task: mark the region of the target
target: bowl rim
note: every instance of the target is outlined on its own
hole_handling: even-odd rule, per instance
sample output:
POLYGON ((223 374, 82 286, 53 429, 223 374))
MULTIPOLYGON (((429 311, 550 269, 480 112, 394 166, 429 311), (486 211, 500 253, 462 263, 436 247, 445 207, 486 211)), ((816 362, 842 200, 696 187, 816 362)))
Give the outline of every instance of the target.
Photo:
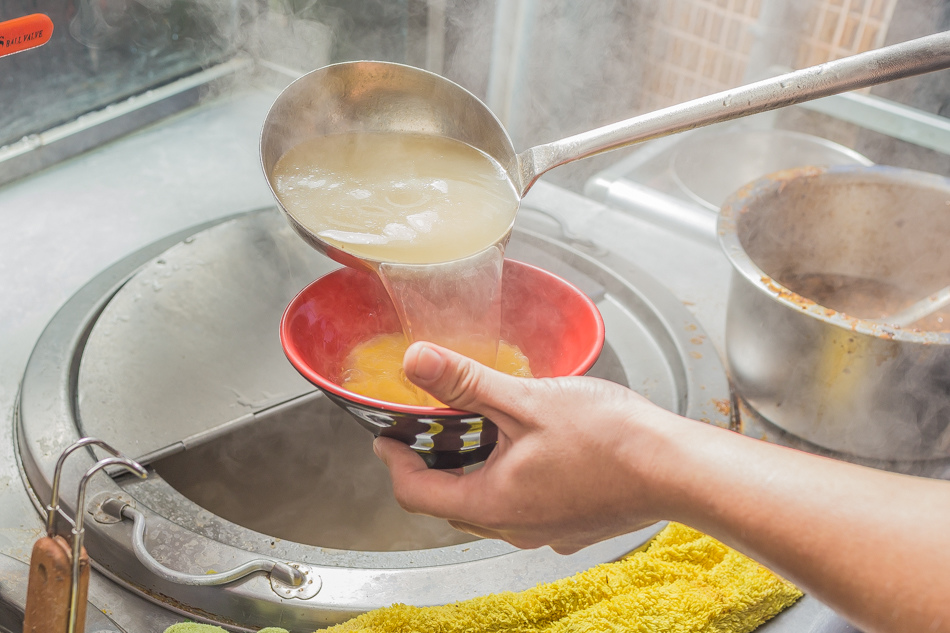
POLYGON ((764 197, 782 191, 790 181, 857 181, 875 179, 881 182, 893 182, 946 191, 950 197, 950 179, 936 174, 904 168, 876 164, 871 166, 843 165, 822 167, 810 166, 798 167, 769 174, 746 185, 732 194, 722 206, 717 225, 719 246, 732 266, 734 275, 741 275, 758 290, 785 306, 814 319, 861 334, 881 339, 928 345, 950 345, 950 332, 930 332, 854 317, 821 305, 809 298, 796 293, 762 270, 747 253, 739 239, 738 224, 741 217, 750 211, 752 204, 764 197))
MULTIPOLYGON (((322 390, 343 399, 349 403, 392 413, 411 415, 422 419, 467 418, 481 415, 474 412, 448 407, 439 407, 412 405, 388 402, 349 391, 313 370, 295 347, 290 345, 290 313, 297 308, 301 299, 314 286, 331 275, 339 274, 348 268, 341 267, 311 282, 296 294, 286 307, 281 317, 279 331, 281 345, 287 358, 301 375, 322 390)), ((594 318, 595 324, 595 343, 587 353, 575 366, 571 372, 558 377, 579 376, 584 375, 598 359, 603 349, 606 333, 603 317, 593 299, 569 281, 543 268, 514 259, 504 258, 505 266, 510 262, 535 274, 552 278, 573 292, 594 318)))

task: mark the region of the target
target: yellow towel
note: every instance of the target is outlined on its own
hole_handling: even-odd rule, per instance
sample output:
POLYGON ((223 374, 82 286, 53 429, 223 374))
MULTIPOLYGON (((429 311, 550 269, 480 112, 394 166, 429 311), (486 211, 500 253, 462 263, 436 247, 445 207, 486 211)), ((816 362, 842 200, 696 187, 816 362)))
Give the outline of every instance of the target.
MULTIPOLYGON (((578 633, 612 631, 734 633, 748 633, 798 600, 802 594, 798 589, 760 565, 708 536, 680 524, 670 524, 653 539, 647 548, 616 562, 603 564, 568 578, 517 593, 509 592, 480 597, 444 606, 414 607, 399 604, 372 611, 324 630, 328 633, 471 633, 492 631, 518 633, 578 633)), ((172 627, 165 633, 211 633, 216 627, 183 630, 172 627)))

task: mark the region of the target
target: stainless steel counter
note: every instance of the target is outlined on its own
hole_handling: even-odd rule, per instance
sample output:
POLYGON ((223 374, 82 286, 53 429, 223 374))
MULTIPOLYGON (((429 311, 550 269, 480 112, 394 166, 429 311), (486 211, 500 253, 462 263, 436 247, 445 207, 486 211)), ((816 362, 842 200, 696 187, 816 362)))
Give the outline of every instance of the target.
MULTIPOLYGON (((4 299, 0 304, 0 552, 24 561, 43 526, 23 485, 17 465, 12 422, 18 385, 35 342, 60 305, 93 276, 114 262, 161 237, 215 218, 270 205, 272 200, 258 163, 258 136, 262 120, 277 92, 250 90, 213 101, 69 161, 0 189, 0 278, 4 299)), ((591 241, 637 264, 668 287, 699 318, 720 354, 722 349, 729 264, 715 246, 680 235, 541 181, 526 197, 523 214, 566 233, 568 240, 591 241)), ((159 632, 182 617, 148 605, 95 573, 89 599, 130 632, 159 632)), ((762 629, 770 631, 846 631, 853 630, 815 601, 807 599, 762 629)))
MULTIPOLYGON (((0 280, 6 297, 0 304, 0 543, 0 551, 25 562, 43 526, 21 480, 17 466, 12 420, 18 385, 35 342, 60 305, 103 268, 159 238, 212 219, 273 204, 259 167, 257 143, 261 120, 277 93, 248 92, 187 111, 176 117, 0 189, 0 280)), ((124 601, 143 602, 95 574, 90 591, 91 600, 131 632, 161 631, 182 617, 147 607, 123 611, 124 601)))

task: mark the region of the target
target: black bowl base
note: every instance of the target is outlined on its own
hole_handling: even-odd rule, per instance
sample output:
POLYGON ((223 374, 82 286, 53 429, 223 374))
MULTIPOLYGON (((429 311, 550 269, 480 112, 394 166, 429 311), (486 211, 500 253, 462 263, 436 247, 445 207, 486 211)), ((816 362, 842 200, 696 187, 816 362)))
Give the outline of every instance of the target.
POLYGON ((495 447, 494 443, 481 446, 473 450, 461 452, 462 451, 432 451, 426 452, 420 451, 416 451, 423 459, 429 468, 438 469, 455 469, 462 468, 476 464, 485 461, 495 447))

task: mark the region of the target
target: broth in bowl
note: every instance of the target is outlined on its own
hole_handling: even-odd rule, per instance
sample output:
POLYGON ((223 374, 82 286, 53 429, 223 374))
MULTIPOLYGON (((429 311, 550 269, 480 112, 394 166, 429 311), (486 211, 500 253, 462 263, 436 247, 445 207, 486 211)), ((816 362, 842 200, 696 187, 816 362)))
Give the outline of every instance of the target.
MULTIPOLYGON (((305 377, 374 434, 392 437, 410 445, 433 467, 454 468, 483 461, 497 440, 497 431, 491 422, 479 414, 450 408, 393 402, 350 391, 343 386, 346 360, 354 348, 381 335, 389 335, 400 330, 398 315, 379 278, 370 272, 343 267, 311 283, 294 298, 285 311, 280 326, 280 341, 290 362, 305 377)), ((519 349, 529 362, 533 377, 577 376, 587 372, 600 355, 605 339, 604 322, 596 305, 588 296, 567 281, 540 268, 512 260, 504 260, 501 301, 501 338, 519 349)))

